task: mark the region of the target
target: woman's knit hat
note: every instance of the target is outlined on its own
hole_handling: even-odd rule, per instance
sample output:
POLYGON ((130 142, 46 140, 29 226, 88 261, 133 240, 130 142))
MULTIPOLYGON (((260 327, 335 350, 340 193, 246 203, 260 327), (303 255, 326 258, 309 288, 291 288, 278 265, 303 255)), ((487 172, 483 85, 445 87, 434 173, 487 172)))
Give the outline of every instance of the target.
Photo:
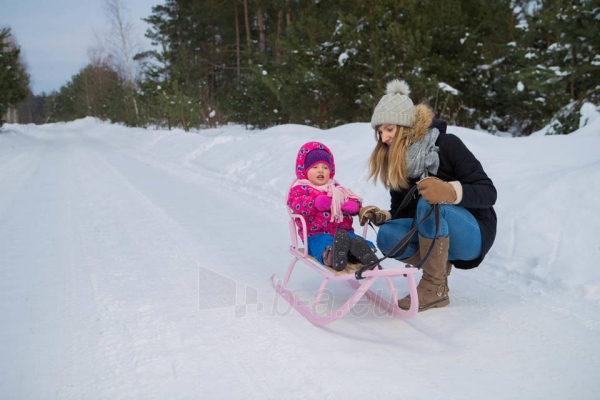
POLYGON ((311 151, 306 155, 304 166, 304 170, 307 171, 311 169, 315 165, 319 163, 323 163, 327 164, 330 170, 332 169, 332 162, 330 154, 326 151, 321 149, 315 149, 311 151))
POLYGON ((378 125, 385 124, 391 124, 409 127, 413 127, 414 104, 408 96, 410 89, 407 83, 403 80, 396 79, 388 83, 386 93, 379 102, 374 111, 371 122, 371 125, 375 130, 378 125))

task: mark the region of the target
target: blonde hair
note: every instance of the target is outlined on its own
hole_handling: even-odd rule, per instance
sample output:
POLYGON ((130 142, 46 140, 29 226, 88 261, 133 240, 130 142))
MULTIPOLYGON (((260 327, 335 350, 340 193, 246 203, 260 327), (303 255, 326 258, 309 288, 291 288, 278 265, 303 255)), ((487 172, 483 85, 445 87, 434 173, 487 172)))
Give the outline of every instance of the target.
POLYGON ((379 127, 378 125, 375 130, 375 137, 377 143, 369 159, 369 179, 375 181, 379 179, 386 189, 392 189, 397 190, 401 188, 407 189, 410 187, 408 180, 406 162, 406 155, 408 148, 412 143, 413 132, 411 128, 397 125, 397 129, 394 140, 390 146, 382 142, 381 136, 377 131, 379 127))

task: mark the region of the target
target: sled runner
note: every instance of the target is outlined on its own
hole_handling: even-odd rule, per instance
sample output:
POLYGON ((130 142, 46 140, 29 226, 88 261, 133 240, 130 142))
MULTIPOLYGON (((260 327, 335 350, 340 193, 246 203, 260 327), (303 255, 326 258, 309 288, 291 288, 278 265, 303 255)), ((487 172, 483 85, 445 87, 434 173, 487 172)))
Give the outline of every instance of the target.
MULTIPOLYGON (((415 275, 419 270, 420 264, 416 267, 408 265, 402 268, 385 269, 374 265, 349 264, 344 271, 337 271, 320 263, 314 258, 308 255, 308 246, 306 221, 302 215, 295 214, 286 206, 289 217, 289 224, 291 239, 289 250, 293 258, 288 268, 283 282, 278 279, 274 273, 271 277, 272 282, 277 292, 298 311, 311 322, 317 325, 325 325, 340 318, 349 312, 364 295, 380 307, 401 318, 412 318, 417 314, 419 307, 415 279, 415 275), (323 280, 316 293, 312 307, 294 295, 288 286, 291 275, 298 261, 307 266, 322 276, 323 280), (328 313, 320 313, 316 311, 327 285, 330 281, 346 281, 355 289, 346 302, 338 308, 328 313), (398 300, 396 291, 391 279, 400 276, 407 278, 411 300, 410 310, 403 310, 398 307, 398 300), (369 289, 377 279, 385 279, 392 298, 388 301, 369 289), (303 229, 303 238, 304 248, 299 247, 296 219, 301 222, 303 229)), ((365 225, 362 236, 366 238, 368 225, 365 225)), ((297 182, 295 178, 291 183, 288 190, 297 182)))

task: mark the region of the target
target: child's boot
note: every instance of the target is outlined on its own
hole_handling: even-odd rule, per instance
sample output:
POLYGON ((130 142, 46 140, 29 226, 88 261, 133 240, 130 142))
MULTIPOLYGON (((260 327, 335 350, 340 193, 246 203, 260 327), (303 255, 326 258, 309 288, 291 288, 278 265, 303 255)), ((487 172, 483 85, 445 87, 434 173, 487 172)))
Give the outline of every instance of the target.
POLYGON ((347 265, 348 259, 348 252, 350 248, 350 238, 347 231, 343 230, 339 230, 335 233, 332 247, 333 259, 333 263, 332 267, 337 271, 341 271, 345 269, 347 265))
POLYGON ((373 249, 369 245, 362 237, 356 236, 351 239, 350 244, 350 250, 351 254, 355 256, 363 265, 367 265, 379 262, 379 259, 375 254, 373 249))
POLYGON ((323 251, 322 256, 323 264, 327 266, 332 266, 333 264, 333 256, 331 248, 331 246, 327 246, 325 250, 323 251))

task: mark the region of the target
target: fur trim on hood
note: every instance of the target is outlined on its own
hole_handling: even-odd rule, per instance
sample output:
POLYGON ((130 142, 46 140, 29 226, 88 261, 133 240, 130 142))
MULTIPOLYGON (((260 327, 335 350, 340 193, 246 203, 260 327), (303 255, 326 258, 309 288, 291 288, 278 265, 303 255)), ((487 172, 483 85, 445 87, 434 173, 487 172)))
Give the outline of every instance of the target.
POLYGON ((410 130, 410 133, 407 134, 407 142, 408 146, 409 146, 423 138, 428 131, 432 124, 433 120, 433 111, 427 106, 423 104, 420 104, 415 107, 415 110, 413 116, 413 126, 410 130))

